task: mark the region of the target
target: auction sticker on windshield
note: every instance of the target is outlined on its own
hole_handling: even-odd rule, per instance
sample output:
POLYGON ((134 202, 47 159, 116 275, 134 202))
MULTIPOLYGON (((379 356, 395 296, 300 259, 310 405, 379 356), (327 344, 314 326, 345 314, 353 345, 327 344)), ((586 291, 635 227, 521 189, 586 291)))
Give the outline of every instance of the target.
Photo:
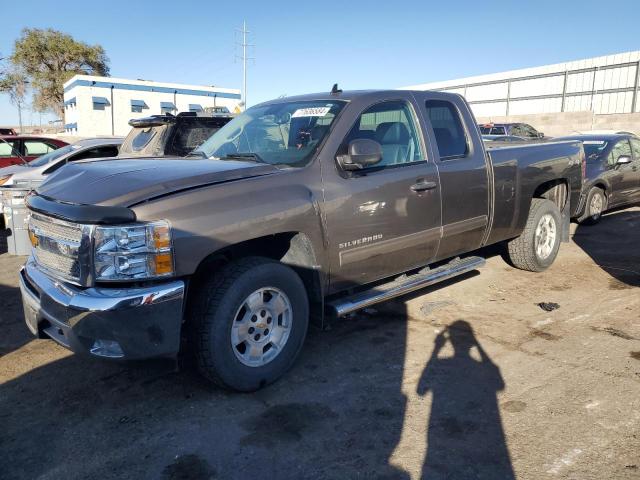
POLYGON ((305 117, 323 117, 329 112, 331 107, 310 107, 308 108, 302 108, 297 110, 293 113, 292 118, 305 117))

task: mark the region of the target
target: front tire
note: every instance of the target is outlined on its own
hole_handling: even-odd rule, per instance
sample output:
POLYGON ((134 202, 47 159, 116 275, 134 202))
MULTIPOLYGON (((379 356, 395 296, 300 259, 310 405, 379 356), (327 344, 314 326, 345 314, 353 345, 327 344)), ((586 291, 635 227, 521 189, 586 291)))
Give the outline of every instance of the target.
POLYGON ((593 225, 598 223, 607 206, 607 201, 605 193, 600 187, 592 187, 589 191, 587 197, 583 214, 578 219, 578 223, 586 225, 593 225))
POLYGON ((225 388, 240 391, 254 391, 277 380, 292 366, 302 348, 308 327, 309 308, 306 290, 299 276, 289 267, 269 259, 258 257, 252 257, 239 260, 227 265, 201 285, 196 295, 193 313, 195 350, 199 370, 204 377, 225 388))
POLYGON ((561 230, 562 226, 560 210, 551 200, 535 198, 532 201, 526 226, 520 236, 508 242, 507 247, 509 261, 517 268, 538 273, 548 268, 554 261, 558 253, 562 235, 561 230))

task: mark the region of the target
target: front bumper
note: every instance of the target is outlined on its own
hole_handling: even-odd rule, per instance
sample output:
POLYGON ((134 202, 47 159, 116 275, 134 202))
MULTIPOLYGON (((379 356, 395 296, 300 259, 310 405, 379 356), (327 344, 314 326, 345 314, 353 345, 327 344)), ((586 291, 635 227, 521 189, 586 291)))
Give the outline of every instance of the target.
POLYGON ((106 358, 139 359, 158 357, 175 357, 179 351, 185 289, 185 284, 182 280, 168 282, 145 287, 125 288, 106 288, 100 287, 83 289, 54 279, 39 269, 31 256, 20 272, 20 284, 26 323, 31 332, 39 336, 45 335, 72 351, 106 358))

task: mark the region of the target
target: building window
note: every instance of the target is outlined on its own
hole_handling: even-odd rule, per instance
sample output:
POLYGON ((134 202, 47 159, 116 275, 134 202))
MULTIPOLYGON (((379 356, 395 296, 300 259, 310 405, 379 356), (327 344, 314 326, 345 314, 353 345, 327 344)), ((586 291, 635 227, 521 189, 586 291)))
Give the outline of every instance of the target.
POLYGON ((65 124, 64 127, 66 133, 77 133, 77 123, 68 123, 70 124, 65 124))
POLYGON ((94 110, 105 110, 105 106, 110 106, 110 103, 107 98, 103 97, 92 97, 93 107, 94 110))
POLYGON ((131 103, 131 112, 137 113, 141 113, 144 109, 148 109, 149 108, 147 104, 146 104, 144 100, 133 100, 132 98, 131 103))
POLYGON ((199 104, 189 104, 189 112, 194 112, 198 113, 199 112, 203 112, 203 107, 199 104))
POLYGON ((176 109, 174 103, 170 102, 160 102, 161 112, 163 114, 171 113, 172 115, 176 109))
POLYGON ((74 97, 70 99, 65 101, 64 104, 65 109, 73 107, 77 106, 76 105, 76 97, 74 97))

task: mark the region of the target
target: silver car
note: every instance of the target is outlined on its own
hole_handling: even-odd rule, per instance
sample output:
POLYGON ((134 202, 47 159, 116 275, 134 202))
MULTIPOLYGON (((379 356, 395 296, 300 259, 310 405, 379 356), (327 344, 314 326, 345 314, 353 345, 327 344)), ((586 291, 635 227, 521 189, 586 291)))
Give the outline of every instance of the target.
POLYGON ((0 186, 22 185, 29 186, 36 186, 44 181, 46 177, 67 163, 90 158, 106 158, 118 156, 119 147, 124 139, 121 138, 91 138, 82 140, 50 152, 24 165, 14 165, 0 169, 0 186))

